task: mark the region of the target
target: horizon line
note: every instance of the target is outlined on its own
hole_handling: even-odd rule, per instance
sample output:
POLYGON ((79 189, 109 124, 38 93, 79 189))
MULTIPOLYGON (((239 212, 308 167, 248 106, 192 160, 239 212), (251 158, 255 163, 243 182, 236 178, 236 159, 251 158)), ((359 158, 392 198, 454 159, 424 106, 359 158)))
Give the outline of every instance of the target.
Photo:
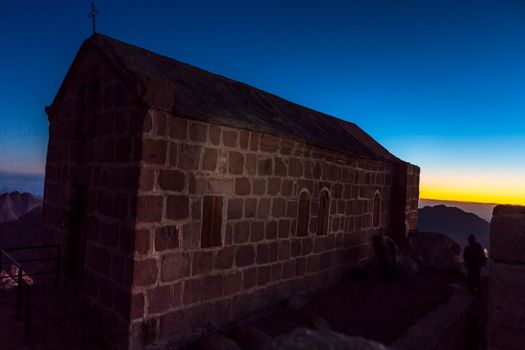
POLYGON ((422 197, 418 199, 421 200, 431 200, 435 201, 454 202, 465 203, 476 204, 495 205, 507 205, 522 206, 524 205, 505 203, 485 202, 463 200, 451 199, 447 199, 427 198, 422 198, 422 197))

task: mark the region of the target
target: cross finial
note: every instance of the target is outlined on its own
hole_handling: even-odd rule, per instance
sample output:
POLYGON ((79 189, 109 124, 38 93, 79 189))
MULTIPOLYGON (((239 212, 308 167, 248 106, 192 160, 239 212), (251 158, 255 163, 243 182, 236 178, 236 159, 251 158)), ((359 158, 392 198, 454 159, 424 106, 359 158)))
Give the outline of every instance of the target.
POLYGON ((96 32, 96 17, 98 13, 98 11, 95 7, 94 3, 91 3, 91 6, 90 11, 88 15, 92 20, 92 29, 94 35, 96 32))

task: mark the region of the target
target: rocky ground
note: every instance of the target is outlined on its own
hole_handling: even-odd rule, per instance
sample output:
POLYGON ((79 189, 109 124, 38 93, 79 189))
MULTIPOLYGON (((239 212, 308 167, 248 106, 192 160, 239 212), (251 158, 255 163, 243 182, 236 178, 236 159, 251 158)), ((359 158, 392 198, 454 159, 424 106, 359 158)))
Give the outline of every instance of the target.
POLYGON ((292 298, 287 305, 279 305, 269 310, 264 314, 247 322, 267 334, 275 337, 282 335, 297 326, 312 326, 325 323, 332 330, 353 336, 360 336, 378 341, 387 344, 395 340, 409 327, 426 314, 447 301, 450 295, 449 284, 459 282, 457 276, 446 274, 427 272, 420 275, 409 281, 393 278, 387 279, 352 276, 334 286, 304 297, 292 298))

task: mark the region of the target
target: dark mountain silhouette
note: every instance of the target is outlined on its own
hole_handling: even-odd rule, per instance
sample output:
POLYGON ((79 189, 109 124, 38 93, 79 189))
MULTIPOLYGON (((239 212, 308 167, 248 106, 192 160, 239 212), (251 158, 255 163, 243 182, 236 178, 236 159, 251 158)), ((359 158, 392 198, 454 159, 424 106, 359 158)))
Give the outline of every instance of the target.
POLYGON ((33 209, 15 221, 12 221, 0 223, 0 248, 19 246, 29 246, 41 244, 41 220, 42 206, 38 206, 33 209))
POLYGON ((418 210, 418 217, 417 228, 419 231, 436 232, 445 234, 453 239, 463 247, 467 244, 467 238, 469 234, 475 234, 479 243, 484 247, 488 247, 489 243, 489 238, 490 224, 485 220, 472 213, 469 213, 455 207, 450 207, 443 205, 431 206, 427 206, 418 210))
POLYGON ((425 199, 419 199, 419 209, 427 206, 431 206, 444 205, 450 207, 456 207, 468 213, 472 213, 489 222, 492 218, 493 210, 498 204, 492 203, 481 203, 471 202, 451 201, 441 200, 425 199))
POLYGON ((0 194, 0 223, 13 221, 17 220, 37 207, 41 206, 41 201, 32 195, 28 193, 21 193, 15 190, 15 192, 0 194))

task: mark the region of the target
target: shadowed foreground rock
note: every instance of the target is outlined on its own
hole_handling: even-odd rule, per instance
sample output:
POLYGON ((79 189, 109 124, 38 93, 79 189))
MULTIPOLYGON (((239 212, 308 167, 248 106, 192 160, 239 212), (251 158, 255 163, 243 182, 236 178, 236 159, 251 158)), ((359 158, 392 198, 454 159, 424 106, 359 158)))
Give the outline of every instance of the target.
POLYGON ((493 350, 497 349, 514 350, 522 349, 525 342, 525 301, 524 297, 525 289, 525 207, 513 206, 497 206, 494 210, 494 215, 491 223, 490 244, 491 257, 495 262, 492 267, 489 282, 488 309, 488 319, 487 332, 489 348, 493 350))
POLYGON ((390 349, 377 342, 359 337, 351 337, 335 332, 325 332, 315 331, 304 328, 297 328, 288 334, 278 339, 274 348, 274 349, 285 350, 321 350, 334 349, 357 350, 385 350, 390 349))
POLYGON ((261 350, 355 350, 386 350, 390 349, 380 343, 360 337, 350 337, 340 333, 327 331, 318 331, 305 328, 296 328, 287 334, 275 340, 253 327, 235 329, 230 335, 235 341, 222 334, 218 334, 205 337, 198 340, 189 348, 192 350, 252 350, 256 349, 261 350))

